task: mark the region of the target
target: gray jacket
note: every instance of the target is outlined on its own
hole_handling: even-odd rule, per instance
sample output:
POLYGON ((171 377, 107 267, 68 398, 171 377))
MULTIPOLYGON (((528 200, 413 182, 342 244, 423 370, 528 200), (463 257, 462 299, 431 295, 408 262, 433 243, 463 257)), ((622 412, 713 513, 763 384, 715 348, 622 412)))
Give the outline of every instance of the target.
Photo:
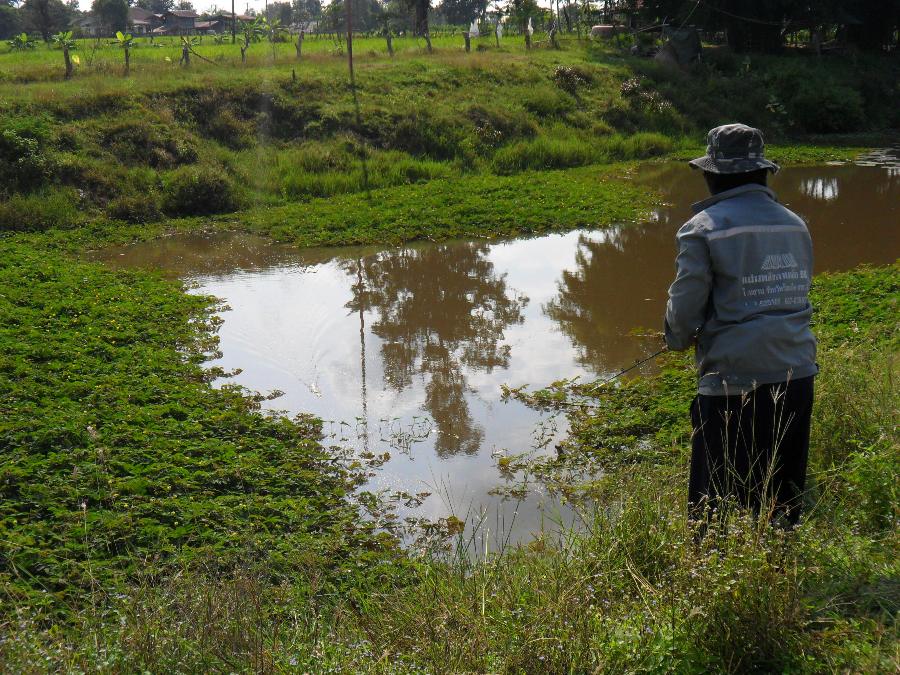
POLYGON ((779 203, 771 190, 760 185, 746 185, 720 193, 693 206, 696 215, 679 230, 675 280, 670 288, 665 321, 665 338, 669 349, 686 350, 695 341, 700 395, 731 395, 749 392, 759 385, 816 375, 816 342, 809 326, 812 311, 808 297, 813 262, 811 238, 803 220, 779 203))

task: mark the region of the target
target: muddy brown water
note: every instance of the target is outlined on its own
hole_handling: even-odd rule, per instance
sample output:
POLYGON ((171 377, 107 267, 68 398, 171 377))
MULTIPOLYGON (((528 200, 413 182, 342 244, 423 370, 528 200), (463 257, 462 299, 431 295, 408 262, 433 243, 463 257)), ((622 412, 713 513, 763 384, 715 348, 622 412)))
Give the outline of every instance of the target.
MULTIPOLYGON (((656 349, 658 338, 640 337, 640 329, 658 330, 673 269, 675 231, 690 214, 690 203, 706 196, 702 178, 678 163, 643 166, 629 178, 658 189, 671 205, 659 209, 649 223, 499 242, 469 241, 440 244, 417 244, 382 251, 376 248, 297 250, 244 234, 180 236, 102 252, 99 256, 114 266, 159 268, 193 283, 195 292, 214 295, 228 302, 219 335, 222 357, 213 364, 242 371, 232 381, 261 392, 284 391, 269 407, 292 414, 306 411, 321 417, 332 442, 392 455, 371 480, 369 489, 432 493, 414 515, 435 519, 453 513, 470 523, 483 518, 482 535, 496 542, 522 539, 559 521, 568 522, 574 515, 538 490, 521 500, 503 500, 489 493, 506 480, 498 468, 498 458, 530 451, 552 451, 553 441, 566 431, 564 417, 548 418, 516 402, 501 403, 501 384, 541 386, 562 378, 594 378, 618 371, 656 349)), ((771 183, 779 198, 808 222, 814 243, 816 272, 848 269, 863 263, 891 263, 900 256, 900 168, 882 161, 873 166, 850 165, 784 169, 771 183)))

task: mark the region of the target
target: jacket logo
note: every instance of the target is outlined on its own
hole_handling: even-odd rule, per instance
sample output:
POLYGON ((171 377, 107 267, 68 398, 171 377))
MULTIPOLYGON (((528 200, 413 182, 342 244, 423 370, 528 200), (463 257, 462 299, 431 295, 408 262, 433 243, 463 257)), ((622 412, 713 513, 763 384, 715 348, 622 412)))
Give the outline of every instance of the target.
POLYGON ((767 271, 794 268, 798 267, 798 263, 790 252, 782 254, 771 254, 766 256, 762 264, 761 269, 767 271))

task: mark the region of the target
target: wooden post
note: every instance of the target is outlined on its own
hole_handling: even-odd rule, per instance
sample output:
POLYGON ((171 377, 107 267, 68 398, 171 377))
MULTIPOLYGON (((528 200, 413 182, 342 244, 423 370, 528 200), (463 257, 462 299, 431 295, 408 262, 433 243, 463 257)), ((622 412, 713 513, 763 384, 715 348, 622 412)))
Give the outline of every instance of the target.
POLYGON ((526 49, 530 50, 532 45, 531 36, 526 30, 524 36, 525 34, 525 41, 526 49))
POLYGON ((471 50, 471 42, 470 33, 467 31, 463 33, 464 37, 465 45, 465 50, 468 54, 471 50))
POLYGON ((394 52, 392 44, 392 35, 390 29, 388 29, 385 34, 387 46, 388 53, 392 58, 394 56, 394 52))
POLYGON ((297 58, 300 59, 302 55, 302 45, 305 35, 305 31, 301 30, 298 35, 298 39, 295 45, 296 53, 297 58))
POLYGON ((65 65, 65 79, 67 80, 72 77, 73 69, 68 46, 67 47, 64 43, 63 48, 63 53, 65 65))

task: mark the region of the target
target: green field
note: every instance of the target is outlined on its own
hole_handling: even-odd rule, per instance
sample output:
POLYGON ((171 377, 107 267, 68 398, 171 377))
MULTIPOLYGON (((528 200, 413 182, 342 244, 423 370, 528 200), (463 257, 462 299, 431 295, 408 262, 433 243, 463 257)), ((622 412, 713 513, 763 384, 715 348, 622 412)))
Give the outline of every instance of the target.
MULTIPOLYGON (((658 377, 639 379, 596 402, 604 414, 572 413, 569 458, 607 471, 600 482, 570 482, 566 462, 519 465, 586 512, 586 528, 479 558, 401 550, 393 537, 378 528, 385 506, 354 492, 367 468, 323 445, 317 420, 273 418, 260 413, 258 396, 234 386, 214 389, 202 361, 216 350, 214 302, 150 273, 113 271, 81 259, 85 249, 177 231, 241 228, 302 246, 506 236, 639 220, 660 197, 619 179, 637 159, 684 158, 701 150, 707 127, 737 119, 765 128, 776 160, 797 162, 852 158, 861 148, 890 141, 897 125, 897 59, 865 56, 824 62, 794 56, 738 58, 716 51, 687 74, 569 38, 560 49, 525 50, 515 37, 466 55, 459 37, 439 37, 432 56, 415 40, 395 39, 396 57, 390 60, 381 39, 357 40, 357 90, 348 85, 345 57, 329 39, 308 39, 299 61, 290 45, 255 44, 244 66, 234 45, 199 44, 190 68, 179 67, 180 47, 139 45, 123 78, 121 49, 80 43, 74 79, 65 82, 60 51, 0 53, 0 586, 0 671, 200 672, 362 671, 381 672, 891 672, 897 670, 897 474, 897 266, 816 278, 817 332, 823 345, 814 435, 809 518, 791 535, 740 518, 697 548, 685 520, 685 404, 694 386, 688 361, 673 357, 658 377)), ((586 392, 559 386, 536 394, 511 393, 538 407, 586 392)))

